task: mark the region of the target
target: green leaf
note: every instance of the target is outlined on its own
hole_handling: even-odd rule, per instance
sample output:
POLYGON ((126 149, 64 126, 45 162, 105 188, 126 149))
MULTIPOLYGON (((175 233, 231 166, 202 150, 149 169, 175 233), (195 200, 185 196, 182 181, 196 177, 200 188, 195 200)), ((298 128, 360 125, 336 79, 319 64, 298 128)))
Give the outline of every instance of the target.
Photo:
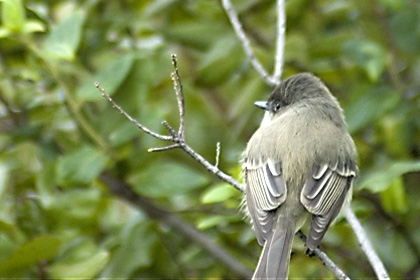
POLYGON ((232 221, 238 221, 242 219, 239 215, 231 216, 221 215, 217 215, 215 216, 206 217, 204 218, 199 220, 197 226, 198 229, 203 230, 217 226, 221 224, 225 224, 232 221))
POLYGON ((214 34, 222 34, 227 33, 227 25, 217 22, 212 22, 212 25, 207 22, 192 21, 184 23, 179 23, 175 25, 171 25, 166 29, 161 31, 170 39, 177 41, 182 44, 182 43, 200 48, 206 48, 215 42, 214 38, 214 34))
POLYGON ((360 98, 350 107, 345 110, 348 124, 348 128, 351 133, 354 133, 360 129, 364 128, 367 125, 375 121, 384 114, 394 108, 399 104, 400 98, 397 92, 389 88, 383 87, 375 88, 369 91, 360 98))
POLYGON ((75 184, 85 184, 89 183, 97 177, 101 173, 104 168, 107 161, 107 158, 98 150, 88 146, 84 146, 76 151, 67 155, 59 160, 56 166, 56 175, 57 181, 60 185, 65 186, 71 186, 75 184))
POLYGON ((43 23, 39 21, 35 20, 27 20, 24 26, 23 27, 23 32, 28 33, 40 32, 44 32, 45 31, 45 27, 43 23))
POLYGON ((45 40, 43 48, 42 53, 49 57, 53 59, 60 59, 73 61, 80 42, 82 34, 82 27, 84 20, 84 14, 80 11, 75 12, 67 18, 59 23, 48 35, 47 39, 45 40))
POLYGON ((204 83, 210 85, 220 84, 231 76, 234 71, 238 69, 240 64, 243 60, 244 57, 243 52, 237 42, 233 36, 227 36, 222 39, 220 39, 214 43, 211 49, 203 56, 199 66, 199 80, 204 83), (224 67, 220 67, 221 64, 224 67))
POLYGON ((126 224, 121 233, 120 241, 121 243, 115 251, 109 264, 101 275, 101 278, 106 278, 110 279, 115 278, 129 278, 135 270, 145 267, 151 266, 153 256, 155 253, 153 249, 158 241, 155 228, 153 229, 152 224, 148 222, 142 221, 138 218, 133 218, 130 222, 126 224))
POLYGON ((106 66, 98 73, 92 78, 87 80, 77 91, 77 97, 82 101, 94 101, 102 99, 102 97, 99 91, 94 85, 95 82, 99 82, 101 86, 109 95, 113 95, 128 75, 132 67, 134 60, 134 55, 128 54, 117 59, 106 66))
POLYGON ((27 269, 31 266, 36 264, 42 260, 48 260, 56 256, 61 246, 61 242, 59 238, 54 236, 48 235, 44 235, 36 238, 25 243, 17 249, 15 251, 10 257, 0 264, 0 275, 4 275, 6 273, 12 272, 15 270, 27 269))
POLYGON ((14 32, 20 32, 22 31, 25 24, 25 14, 24 7, 22 1, 23 0, 3 0, 2 3, 2 21, 5 27, 11 31, 14 32))
POLYGON ((101 194, 99 188, 73 188, 57 193, 51 203, 51 204, 45 207, 49 215, 48 217, 55 228, 70 230, 75 230, 76 228, 72 225, 78 225, 77 229, 79 232, 88 231, 90 226, 96 226, 96 216, 98 212, 101 199, 101 194))
POLYGON ((402 214, 406 213, 408 209, 407 204, 407 196, 404 185, 403 178, 400 176, 395 179, 388 188, 380 193, 381 201, 384 209, 390 212, 398 214, 402 214))
POLYGON ((72 263, 63 263, 55 264, 48 268, 49 276, 53 279, 63 279, 74 278, 81 279, 79 278, 88 279, 94 279, 104 268, 108 262, 110 258, 110 254, 103 250, 101 250, 85 259, 72 263))
POLYGON ((385 69, 387 63, 385 50, 378 44, 372 41, 364 39, 353 39, 346 41, 343 45, 343 50, 344 54, 348 56, 350 60, 354 62, 361 68, 365 71, 371 81, 376 82, 382 74, 385 69))
POLYGON ((177 1, 175 0, 156 0, 152 2, 148 6, 144 14, 146 16, 156 16, 167 9, 177 1))
POLYGON ((387 165, 376 171, 364 176, 360 184, 362 188, 366 188, 375 193, 381 192, 385 190, 390 187, 395 180, 399 177, 407 173, 420 171, 420 161, 401 161, 399 162, 393 162, 387 165))
POLYGON ((68 246, 66 251, 58 260, 48 267, 48 273, 50 278, 55 279, 67 279, 74 278, 93 279, 102 271, 109 261, 111 255, 105 250, 97 247, 92 240, 84 239, 73 242, 68 246))
POLYGON ((216 185, 215 185, 204 192, 201 198, 201 202, 204 204, 209 204, 214 203, 223 202, 227 200, 232 197, 236 196, 238 193, 233 187, 226 183, 221 183, 216 185))
POLYGON ((208 182, 208 178, 200 172, 197 171, 179 163, 169 162, 155 162, 145 169, 140 171, 130 179, 130 182, 134 184, 134 190, 139 193, 148 196, 158 198, 163 198, 173 196, 173 195, 186 193, 202 186, 208 182))
POLYGON ((11 184, 9 181, 9 176, 10 168, 6 163, 0 162, 0 202, 2 206, 0 209, 0 217, 5 220, 6 220, 11 223, 14 221, 14 216, 15 212, 13 203, 10 203, 10 198, 9 193, 11 184))
POLYGON ((113 130, 109 136, 109 139, 112 146, 118 146, 126 143, 134 138, 134 137, 139 135, 139 132, 133 124, 134 123, 128 122, 124 119, 124 122, 113 130))
POLYGON ((400 10, 403 5, 404 2, 400 0, 380 0, 381 4, 388 8, 392 9, 396 11, 400 10))
POLYGON ((44 167, 44 169, 40 172, 36 174, 36 184, 35 184, 38 196, 38 198, 42 206, 47 209, 54 201, 56 192, 55 186, 56 187, 54 166, 52 165, 50 166, 44 167))
POLYGON ((420 50, 420 8, 412 5, 407 5, 401 12, 395 13, 393 17, 390 22, 392 33, 393 38, 394 36, 394 41, 398 48, 405 52, 409 54, 417 54, 420 50))
POLYGON ((5 38, 11 35, 12 33, 9 29, 4 27, 0 27, 0 38, 5 38))

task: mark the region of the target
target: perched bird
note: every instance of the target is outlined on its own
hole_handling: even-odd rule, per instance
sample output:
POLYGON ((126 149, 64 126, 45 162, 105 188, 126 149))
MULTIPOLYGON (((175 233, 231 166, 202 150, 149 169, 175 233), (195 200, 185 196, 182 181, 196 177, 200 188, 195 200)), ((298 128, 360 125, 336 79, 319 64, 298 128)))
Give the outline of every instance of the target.
POLYGON ((261 125, 251 138, 244 153, 243 164, 246 187, 246 205, 251 218, 258 242, 263 248, 253 279, 287 279, 292 243, 295 234, 304 222, 306 216, 311 216, 310 230, 307 236, 307 246, 310 251, 318 247, 329 226, 338 214, 347 196, 351 196, 352 183, 357 173, 355 145, 347 130, 342 110, 337 101, 320 79, 309 73, 301 73, 285 79, 272 93, 267 101, 259 101, 254 104, 266 111, 261 125))

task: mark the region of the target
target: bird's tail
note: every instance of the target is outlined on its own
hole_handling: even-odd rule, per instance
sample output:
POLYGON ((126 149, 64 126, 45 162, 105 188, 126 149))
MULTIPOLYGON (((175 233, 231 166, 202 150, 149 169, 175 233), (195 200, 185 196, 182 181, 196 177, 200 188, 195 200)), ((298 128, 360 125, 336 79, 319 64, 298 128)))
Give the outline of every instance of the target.
POLYGON ((289 269, 290 257, 295 229, 295 225, 292 220, 285 217, 279 217, 274 231, 267 239, 265 243, 255 272, 252 279, 287 279, 289 269))

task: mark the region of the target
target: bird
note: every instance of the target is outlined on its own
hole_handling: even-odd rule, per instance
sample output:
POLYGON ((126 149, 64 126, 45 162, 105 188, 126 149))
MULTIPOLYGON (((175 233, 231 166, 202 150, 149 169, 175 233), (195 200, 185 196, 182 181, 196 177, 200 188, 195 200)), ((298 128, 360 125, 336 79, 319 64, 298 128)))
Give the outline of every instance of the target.
POLYGON ((358 171, 356 162, 357 154, 354 142, 348 131, 343 112, 337 100, 323 82, 311 73, 298 73, 284 80, 274 89, 267 101, 257 101, 254 105, 266 111, 260 126, 250 138, 243 156, 243 170, 245 181, 245 204, 255 231, 257 241, 263 248, 252 279, 288 279, 290 257, 294 235, 310 216, 310 226, 307 235, 306 246, 310 252, 317 248, 331 223, 336 218, 345 202, 351 199, 353 181, 358 171))

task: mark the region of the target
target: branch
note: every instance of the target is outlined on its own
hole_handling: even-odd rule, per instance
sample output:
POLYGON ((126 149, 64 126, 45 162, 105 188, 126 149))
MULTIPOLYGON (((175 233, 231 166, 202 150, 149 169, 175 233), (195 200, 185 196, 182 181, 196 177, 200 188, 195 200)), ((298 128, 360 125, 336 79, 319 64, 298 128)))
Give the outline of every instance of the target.
POLYGON ((184 98, 183 89, 180 77, 179 71, 178 71, 176 55, 172 54, 171 58, 174 69, 174 71, 171 76, 172 80, 173 80, 174 88, 176 95, 178 103, 179 112, 180 118, 180 123, 178 133, 180 137, 180 138, 184 138, 184 129, 185 109, 185 105, 184 98))
POLYGON ((106 98, 113 106, 116 109, 129 120, 133 123, 140 129, 144 131, 146 133, 156 138, 167 141, 169 141, 173 138, 170 136, 162 135, 154 132, 149 129, 138 122, 127 113, 118 105, 112 99, 100 85, 99 82, 95 82, 95 87, 101 92, 102 96, 106 98))
POLYGON ((275 61, 275 67, 273 76, 273 80, 276 81, 277 86, 280 83, 284 58, 285 35, 286 24, 285 5, 284 0, 278 0, 277 3, 277 12, 278 16, 277 27, 277 43, 275 61))
MULTIPOLYGON (((333 272, 335 276, 339 279, 344 280, 350 280, 350 279, 337 265, 336 267, 335 263, 326 255, 327 254, 318 248, 316 248, 313 252, 313 253, 317 258, 321 260, 324 265, 332 272, 333 272)), ((306 236, 299 230, 296 234, 306 245, 306 236)))
POLYGON ((218 168, 217 161, 215 165, 212 164, 199 154, 186 143, 185 138, 184 128, 185 108, 184 97, 181 79, 177 67, 176 55, 172 55, 172 62, 175 70, 171 75, 174 85, 178 106, 180 118, 180 126, 177 133, 165 120, 162 123, 171 135, 162 135, 152 131, 138 122, 121 108, 118 104, 116 104, 113 100, 100 85, 97 81, 94 85, 99 89, 102 94, 113 106, 116 109, 130 121, 136 125, 139 129, 156 138, 166 141, 176 143, 166 147, 158 148, 151 148, 147 151, 151 152, 164 151, 176 148, 180 148, 203 166, 208 171, 234 187, 244 194, 245 192, 244 187, 231 176, 225 173, 218 168))
MULTIPOLYGON (((231 0, 222 0, 222 4, 225 11, 229 19, 238 38, 241 42, 243 48, 248 59, 254 67, 255 69, 268 85, 275 86, 279 85, 279 80, 276 80, 276 78, 269 75, 258 60, 255 55, 252 49, 249 41, 243 29, 242 25, 234 8, 230 1, 231 0)), ((281 68, 281 64, 279 67, 281 68)))
POLYGON ((385 269, 383 264, 374 250, 361 224, 349 206, 344 209, 344 213, 348 222, 352 228, 356 236, 363 251, 367 257, 375 272, 379 280, 390 279, 385 269))
POLYGON ((215 163, 215 167, 217 167, 218 168, 220 156, 221 149, 220 142, 217 142, 216 147, 216 154, 215 163))
POLYGON ((188 240, 192 240, 221 262, 227 268, 245 279, 248 279, 252 277, 252 271, 251 271, 240 263, 223 248, 215 243, 202 233, 181 219, 168 212, 165 211, 157 207, 146 198, 134 193, 130 187, 122 182, 119 181, 104 173, 100 177, 103 182, 108 186, 112 193, 130 202, 145 212, 152 218, 162 221, 164 223, 175 231, 185 236, 188 240))
MULTIPOLYGON (((217 165, 218 160, 216 160, 216 164, 214 166, 202 156, 194 150, 186 143, 184 133, 181 134, 177 132, 165 121, 162 122, 171 135, 169 136, 158 134, 148 129, 139 123, 114 102, 112 98, 100 87, 99 83, 96 83, 96 87, 100 90, 102 94, 118 111, 139 128, 148 134, 159 139, 174 143, 176 144, 161 148, 153 148, 149 149, 150 152, 159 151, 164 151, 176 148, 179 148, 189 155, 196 161, 206 168, 206 170, 213 174, 234 187, 243 193, 245 193, 244 186, 232 177, 221 171, 217 165)), ((172 74, 173 81, 179 83, 178 85, 174 85, 175 91, 180 90, 176 94, 180 115, 180 124, 184 122, 185 115, 180 112, 185 112, 181 80, 178 72, 175 70, 172 74)), ((141 204, 150 205, 150 202, 144 202, 145 198, 140 199, 138 195, 133 192, 128 187, 123 189, 124 191, 122 195, 123 197, 127 197, 129 201, 133 201, 137 204, 141 204)), ((319 249, 317 249, 316 254, 321 261, 330 269, 334 269, 331 271, 341 271, 328 257, 326 254, 319 249)), ((189 231, 193 231, 188 224, 180 226, 178 221, 174 227, 189 228, 188 233, 184 232, 187 236, 194 234, 189 231)), ((151 215, 156 215, 161 218, 161 212, 156 212, 156 207, 148 207, 154 211, 151 215)), ((173 64, 176 69, 176 56, 172 55, 173 64)), ((164 221, 170 223, 175 217, 164 221)), ((220 154, 220 149, 217 148, 216 154, 220 154)), ((110 176, 101 178, 105 181, 110 176)), ((118 191, 115 193, 121 195, 118 191)), ((193 232, 197 232, 195 228, 193 232)), ((202 246, 210 246, 205 244, 202 246)), ((166 216, 170 215, 168 212, 166 216)), ((182 231, 182 229, 177 230, 182 231)))

